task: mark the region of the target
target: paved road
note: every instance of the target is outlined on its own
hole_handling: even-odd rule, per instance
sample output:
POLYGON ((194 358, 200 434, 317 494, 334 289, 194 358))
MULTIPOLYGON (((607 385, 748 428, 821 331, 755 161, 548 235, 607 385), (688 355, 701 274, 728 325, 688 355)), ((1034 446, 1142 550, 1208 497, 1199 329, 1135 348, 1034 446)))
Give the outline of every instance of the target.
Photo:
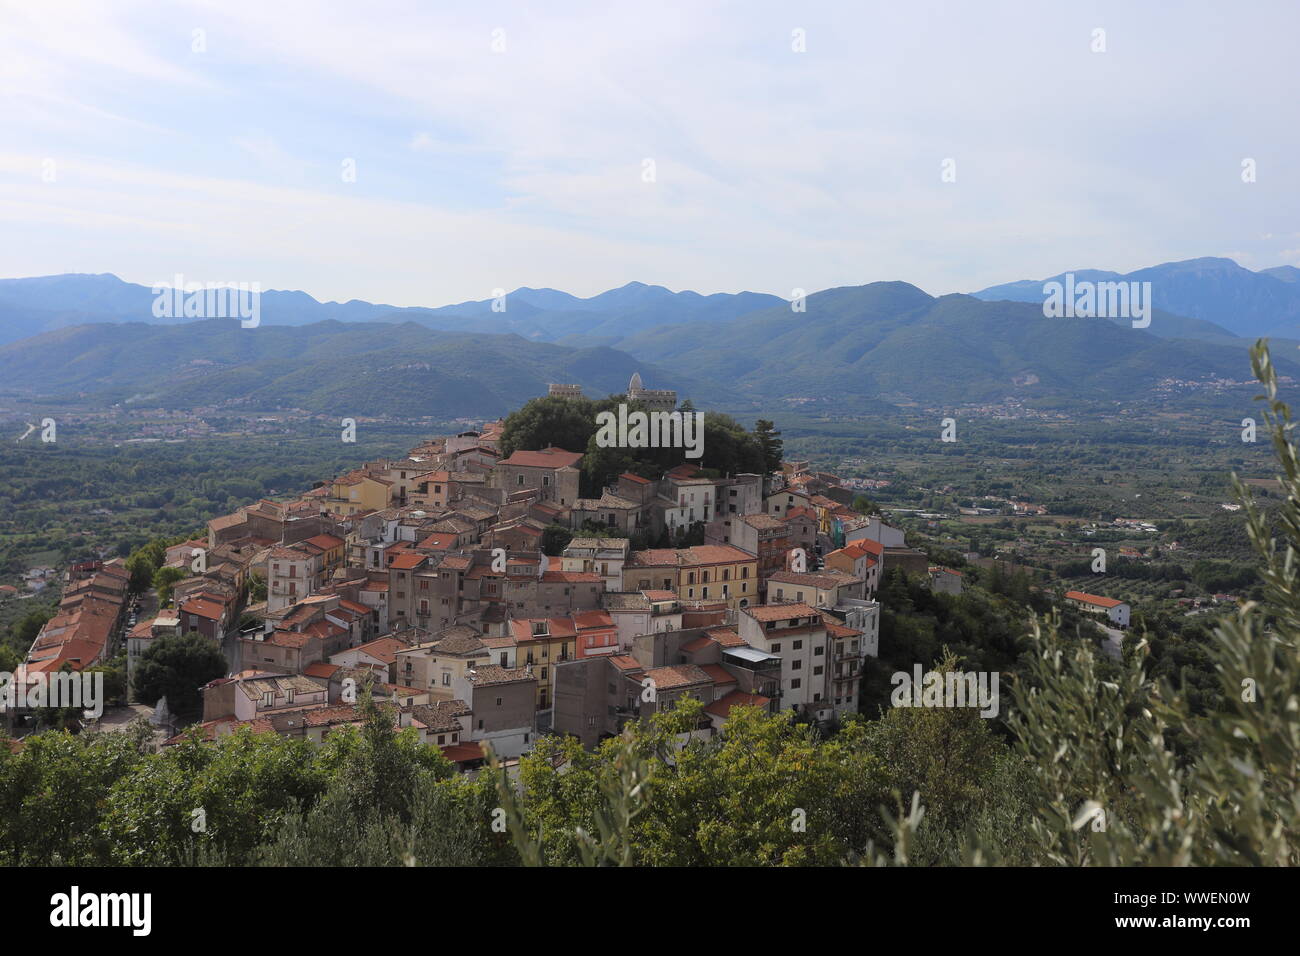
POLYGON ((1108 655, 1117 660, 1122 658, 1122 649, 1123 632, 1119 629, 1099 624, 1098 626, 1107 634, 1107 638, 1102 645, 1103 649, 1108 655))

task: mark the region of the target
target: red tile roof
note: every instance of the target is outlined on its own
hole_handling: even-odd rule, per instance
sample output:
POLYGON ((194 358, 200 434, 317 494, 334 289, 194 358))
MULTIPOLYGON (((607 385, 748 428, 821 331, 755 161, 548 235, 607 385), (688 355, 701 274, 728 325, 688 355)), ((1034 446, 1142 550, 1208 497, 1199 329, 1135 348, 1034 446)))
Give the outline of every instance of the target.
POLYGON ((511 466, 536 467, 540 468, 555 469, 576 465, 583 457, 582 453, 570 452, 558 447, 553 446, 539 451, 516 451, 508 458, 502 460, 499 464, 511 466))
POLYGON ((789 603, 791 604, 767 605, 746 608, 742 611, 760 622, 767 622, 792 619, 798 617, 808 617, 819 618, 818 612, 808 605, 801 603, 789 603))
POLYGON ((737 679, 718 664, 707 664, 699 666, 712 678, 715 685, 737 684, 737 679))
POLYGON ((221 605, 211 601, 200 599, 193 599, 184 603, 179 610, 183 613, 188 614, 219 622, 224 612, 225 608, 221 605))
POLYGON ((771 699, 758 695, 750 694, 737 690, 708 705, 704 709, 707 713, 724 718, 728 717, 732 709, 739 706, 754 706, 766 711, 771 699))
POLYGON ((1066 598, 1106 609, 1110 609, 1127 603, 1119 600, 1078 591, 1068 591, 1065 595, 1066 598))

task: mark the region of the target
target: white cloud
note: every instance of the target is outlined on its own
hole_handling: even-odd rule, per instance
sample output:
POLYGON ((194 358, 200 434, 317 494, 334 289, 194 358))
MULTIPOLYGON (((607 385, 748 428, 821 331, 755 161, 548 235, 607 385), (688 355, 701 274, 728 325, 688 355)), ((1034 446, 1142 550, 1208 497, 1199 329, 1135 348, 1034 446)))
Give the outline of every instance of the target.
POLYGON ((0 239, 7 270, 64 272, 68 255, 135 277, 168 274, 179 257, 318 295, 428 304, 483 297, 484 288, 547 284, 587 294, 634 279, 708 291, 750 288, 776 293, 899 277, 941 293, 1082 267, 1129 269, 1234 245, 1265 266, 1279 255, 1254 237, 1284 234, 1297 213, 1297 134, 1282 73, 1297 16, 1279 4, 1253 17, 1229 17, 1199 6, 1171 19, 1158 10, 1103 3, 1085 16, 1016 2, 969 8, 930 3, 859 10, 828 4, 710 9, 691 3, 435 9, 420 3, 223 2, 175 6, 157 23, 138 4, 88 7, 81 19, 25 4, 0 48, 23 66, 0 71, 16 121, 14 149, 29 165, 0 181, 0 216, 26 230, 0 239), (61 181, 53 192, 31 176, 30 162, 89 118, 96 121, 76 142, 61 140, 61 181), (1245 194, 1234 176, 1240 155, 1259 155, 1266 175, 1245 194), (191 25, 207 29, 210 50, 198 61, 187 50, 191 25), (1108 30, 1108 53, 1088 52, 1091 29, 1100 22, 1108 30), (338 162, 358 157, 358 183, 339 184, 338 162), (940 183, 939 160, 957 159, 957 183, 940 183), (790 30, 807 29, 808 53, 790 52, 790 30), (491 51, 492 30, 505 29, 507 53, 491 51), (645 157, 656 160, 657 182, 640 179, 645 157))

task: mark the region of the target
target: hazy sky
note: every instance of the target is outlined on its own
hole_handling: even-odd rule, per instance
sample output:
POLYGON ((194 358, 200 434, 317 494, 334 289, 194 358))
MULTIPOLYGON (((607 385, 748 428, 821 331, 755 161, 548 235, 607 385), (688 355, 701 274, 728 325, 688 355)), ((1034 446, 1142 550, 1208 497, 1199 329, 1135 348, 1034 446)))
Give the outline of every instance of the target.
POLYGON ((1295 65, 1300 5, 1293 2, 859 3, 548 3, 225 0, 215 3, 0 1, 0 276, 109 271, 131 281, 257 281, 265 288, 301 288, 320 298, 431 305, 490 296, 493 289, 547 285, 586 296, 634 280, 708 292, 748 289, 775 293, 901 278, 938 294, 1085 267, 1127 270, 1169 260, 1216 254, 1253 268, 1300 263, 1300 69, 1295 65), (1256 161, 1257 182, 1242 182, 1242 161, 1256 161), (943 182, 944 160, 955 160, 956 182, 943 182), (345 161, 355 160, 355 182, 344 181, 345 161))

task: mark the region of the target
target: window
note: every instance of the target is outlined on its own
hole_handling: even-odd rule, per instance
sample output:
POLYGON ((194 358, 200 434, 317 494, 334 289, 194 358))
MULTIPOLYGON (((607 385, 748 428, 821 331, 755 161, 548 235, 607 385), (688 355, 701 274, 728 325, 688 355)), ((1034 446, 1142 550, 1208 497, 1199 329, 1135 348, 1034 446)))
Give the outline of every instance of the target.
POLYGON ((813 671, 814 675, 821 675, 824 669, 822 665, 815 666, 813 671))
POLYGON ((801 681, 799 678, 791 679, 791 689, 799 689, 801 686, 801 681))
POLYGON ((495 702, 496 706, 500 707, 502 705, 503 699, 504 698, 498 697, 497 697, 495 702))
POLYGON ((791 666, 793 670, 801 670, 802 664, 801 660, 795 659, 797 660, 793 660, 791 666))
POLYGON ((796 640, 792 642, 792 650, 801 650, 803 644, 802 640, 796 640))
MULTIPOLYGON (((781 643, 777 643, 773 644, 771 649, 772 653, 781 653, 781 643)), ((769 622, 769 627, 771 626, 769 622)))

